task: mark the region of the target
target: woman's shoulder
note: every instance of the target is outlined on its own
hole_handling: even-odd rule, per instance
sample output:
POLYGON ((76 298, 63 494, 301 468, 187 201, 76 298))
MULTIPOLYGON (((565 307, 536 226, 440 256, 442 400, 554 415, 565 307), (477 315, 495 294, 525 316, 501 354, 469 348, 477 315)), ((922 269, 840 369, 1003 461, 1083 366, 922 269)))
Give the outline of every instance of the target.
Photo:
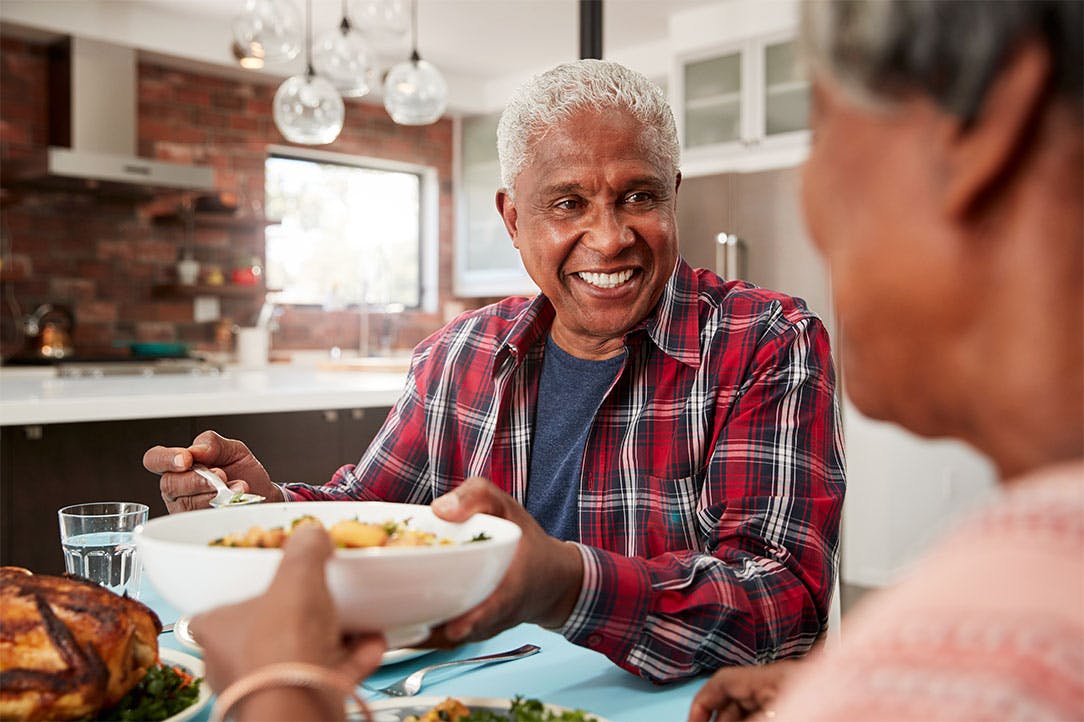
POLYGON ((875 593, 843 620, 843 645, 828 652, 797 681, 781 706, 779 718, 826 719, 1084 719, 1084 538, 1084 463, 1076 462, 1041 470, 1010 482, 993 503, 960 526, 894 586, 875 593))

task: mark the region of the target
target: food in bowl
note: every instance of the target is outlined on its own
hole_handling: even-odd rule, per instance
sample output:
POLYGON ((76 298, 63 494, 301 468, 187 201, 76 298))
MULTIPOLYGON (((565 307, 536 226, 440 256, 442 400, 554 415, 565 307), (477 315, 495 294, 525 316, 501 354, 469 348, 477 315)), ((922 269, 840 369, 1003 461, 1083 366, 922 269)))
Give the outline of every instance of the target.
POLYGON ((481 602, 497 587, 514 554, 521 532, 516 523, 479 513, 461 524, 440 520, 428 506, 390 503, 341 501, 278 503, 196 511, 154 518, 135 532, 136 543, 144 563, 144 576, 163 598, 185 615, 197 614, 222 605, 240 602, 266 591, 283 553, 280 548, 209 546, 208 542, 251 527, 286 528, 300 516, 311 516, 328 528, 347 518, 371 525, 410 518, 410 528, 452 542, 427 546, 378 546, 336 549, 327 566, 328 585, 342 622, 349 631, 384 633, 389 647, 410 646, 427 637, 429 628, 459 615, 481 602), (481 534, 488 536, 484 543, 465 543, 481 534))
POLYGON ((2 567, 0 575, 0 719, 83 719, 118 703, 157 664, 160 621, 153 611, 134 599, 119 595, 82 578, 36 575, 17 567, 2 567))
MULTIPOLYGON (((381 523, 363 522, 356 518, 339 520, 326 529, 337 548, 396 547, 451 545, 457 543, 450 539, 410 527, 410 518, 399 521, 388 519, 381 523)), ((289 525, 268 528, 253 526, 243 532, 232 533, 209 542, 210 546, 264 548, 281 548, 294 530, 301 525, 308 524, 325 525, 318 519, 308 515, 295 518, 289 525)), ((483 531, 466 541, 470 543, 489 540, 489 536, 483 531)))

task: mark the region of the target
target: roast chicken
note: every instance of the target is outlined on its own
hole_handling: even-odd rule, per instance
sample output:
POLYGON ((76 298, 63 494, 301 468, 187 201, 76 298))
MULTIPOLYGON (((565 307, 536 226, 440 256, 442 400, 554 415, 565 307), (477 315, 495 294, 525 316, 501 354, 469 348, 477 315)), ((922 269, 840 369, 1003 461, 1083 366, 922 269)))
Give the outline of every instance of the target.
POLYGON ((118 702, 158 661, 158 637, 162 623, 154 612, 136 600, 118 595, 80 578, 37 575, 16 567, 0 567, 0 720, 70 720, 90 717, 118 702))

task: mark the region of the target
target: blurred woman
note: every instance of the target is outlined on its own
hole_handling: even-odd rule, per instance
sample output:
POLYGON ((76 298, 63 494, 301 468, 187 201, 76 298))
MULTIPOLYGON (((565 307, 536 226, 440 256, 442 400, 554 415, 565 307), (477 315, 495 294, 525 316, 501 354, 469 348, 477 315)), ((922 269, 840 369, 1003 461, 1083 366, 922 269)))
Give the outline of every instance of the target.
POLYGON ((864 414, 897 422, 922 435, 960 437, 993 459, 1003 482, 998 500, 948 538, 895 587, 870 597, 846 622, 842 647, 805 662, 727 669, 714 674, 693 702, 689 720, 738 719, 755 712, 774 719, 835 720, 1084 719, 1084 247, 1083 4, 1077 0, 925 1, 856 2, 807 2, 802 29, 813 76, 812 149, 804 171, 804 207, 811 234, 828 261, 842 336, 842 371, 847 393, 864 414))

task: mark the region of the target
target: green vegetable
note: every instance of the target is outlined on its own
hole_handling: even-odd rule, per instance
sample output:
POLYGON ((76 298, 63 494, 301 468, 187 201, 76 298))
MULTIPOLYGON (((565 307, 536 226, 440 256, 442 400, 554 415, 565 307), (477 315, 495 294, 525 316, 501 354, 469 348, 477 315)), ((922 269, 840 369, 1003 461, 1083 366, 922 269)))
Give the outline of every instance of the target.
POLYGON ((596 718, 581 710, 577 710, 555 713, 545 710, 543 703, 536 699, 525 699, 519 695, 513 699, 508 714, 498 713, 486 710, 473 710, 470 716, 465 718, 463 722, 594 722, 596 718))
POLYGON ((201 680, 181 675, 171 667, 160 665, 150 669, 142 680, 125 695, 116 706, 99 714, 96 720, 100 722, 132 722, 136 721, 151 722, 158 722, 176 714, 193 704, 198 697, 201 680))
POLYGON ((486 541, 492 538, 484 531, 477 534, 470 539, 467 543, 475 542, 486 541))
POLYGON ((231 497, 227 503, 230 504, 239 503, 237 502, 243 501, 245 495, 244 492, 238 492, 231 497))

